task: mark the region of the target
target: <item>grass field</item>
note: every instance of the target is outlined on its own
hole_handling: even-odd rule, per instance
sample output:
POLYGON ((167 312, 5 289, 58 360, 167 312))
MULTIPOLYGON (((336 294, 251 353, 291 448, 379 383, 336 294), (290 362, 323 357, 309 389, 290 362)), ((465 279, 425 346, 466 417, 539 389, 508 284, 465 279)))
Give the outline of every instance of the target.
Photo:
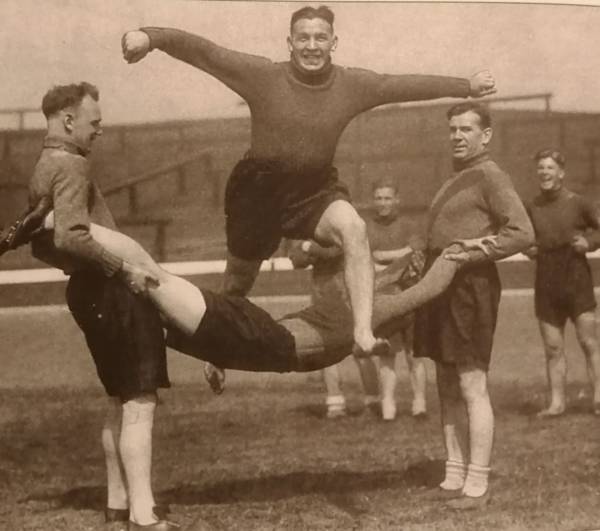
MULTIPOLYGON (((396 422, 384 423, 362 408, 360 390, 351 360, 343 366, 352 415, 337 421, 324 420, 322 385, 306 375, 229 374, 227 391, 218 398, 211 394, 202 380, 199 362, 180 355, 170 354, 170 370, 174 388, 163 393, 156 424, 154 469, 155 489, 160 500, 171 504, 173 518, 192 530, 310 530, 314 529, 415 530, 575 530, 600 529, 600 420, 590 414, 589 397, 580 396, 585 389, 585 369, 571 333, 568 338, 571 406, 564 417, 550 421, 537 420, 533 414, 544 402, 544 376, 543 359, 529 296, 503 298, 491 373, 491 391, 498 422, 491 485, 493 497, 488 509, 468 514, 452 514, 424 494, 441 479, 443 465, 438 410, 433 381, 429 385, 430 416, 424 421, 415 421, 408 415, 410 400, 405 369, 400 359, 401 381, 398 391, 400 414, 396 422)), ((2 340, 0 386, 0 530, 73 531, 105 529, 100 512, 105 502, 103 460, 98 437, 104 400, 79 332, 63 308, 0 311, 0 336, 2 340)), ((290 303, 267 305, 275 313, 290 310, 290 303)))

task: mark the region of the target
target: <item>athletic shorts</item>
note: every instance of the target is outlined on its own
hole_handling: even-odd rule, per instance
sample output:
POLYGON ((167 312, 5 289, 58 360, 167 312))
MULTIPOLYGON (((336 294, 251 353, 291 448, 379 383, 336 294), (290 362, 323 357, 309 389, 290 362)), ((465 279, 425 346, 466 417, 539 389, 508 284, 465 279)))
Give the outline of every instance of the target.
POLYGON ((269 258, 277 249, 283 237, 294 239, 308 239, 313 237, 320 218, 331 203, 340 199, 350 202, 349 193, 345 185, 338 181, 337 170, 333 167, 329 167, 309 173, 292 173, 283 171, 279 163, 272 161, 262 161, 246 158, 236 164, 226 186, 225 199, 226 231, 228 250, 234 256, 241 259, 256 261, 269 258))
MULTIPOLYGON (((428 357, 439 363, 474 366, 487 371, 489 366, 501 292, 501 286, 495 263, 494 262, 468 265, 458 271, 450 285, 445 292, 416 311, 414 338, 414 351, 416 357, 428 357)), ((426 269, 428 269, 439 253, 431 253, 428 259, 426 269)))
POLYGON ((562 328, 565 324, 567 319, 575 320, 581 313, 593 311, 596 307, 596 301, 593 288, 593 281, 589 264, 584 254, 577 253, 571 246, 564 246, 556 249, 539 251, 536 261, 535 304, 535 312, 538 319, 562 328))
POLYGON ((123 282, 115 278, 108 278, 101 274, 93 272, 80 272, 72 275, 67 286, 66 297, 69 308, 76 322, 85 335, 86 341, 95 363, 98 375, 108 395, 120 398, 125 401, 146 393, 153 393, 159 388, 166 388, 170 386, 167 370, 166 349, 162 323, 159 313, 148 299, 130 292, 123 282))
POLYGON ((288 330, 272 318, 268 313, 245 298, 214 293, 208 290, 201 290, 206 304, 206 311, 196 332, 190 337, 177 330, 169 329, 167 336, 167 346, 192 356, 209 362, 221 368, 263 372, 263 371, 288 372, 296 369, 297 361, 294 337, 288 330))

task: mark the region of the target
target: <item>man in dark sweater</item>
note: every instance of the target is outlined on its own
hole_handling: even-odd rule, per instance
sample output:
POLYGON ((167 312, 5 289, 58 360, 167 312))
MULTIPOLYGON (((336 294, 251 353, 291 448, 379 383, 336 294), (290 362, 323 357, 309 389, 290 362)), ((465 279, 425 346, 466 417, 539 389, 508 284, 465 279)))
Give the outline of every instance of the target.
POLYGON ((446 259, 456 260, 461 266, 447 290, 439 297, 417 311, 415 329, 415 356, 428 356, 436 362, 444 439, 447 455, 445 478, 435 496, 444 498, 453 497, 448 503, 455 509, 471 509, 484 505, 489 498, 488 479, 494 428, 494 418, 487 387, 487 378, 501 288, 495 261, 528 248, 533 243, 533 230, 525 209, 509 177, 490 158, 487 148, 492 136, 491 120, 487 109, 475 103, 464 103, 451 108, 448 113, 454 172, 437 193, 430 207, 427 235, 428 264, 455 240, 494 236, 494 243, 477 249, 444 255, 446 259), (466 408, 467 425, 463 422, 466 408))
POLYGON ((351 205, 346 187, 340 183, 332 163, 339 137, 349 122, 359 113, 386 103, 453 97, 483 96, 495 91, 493 78, 486 72, 476 74, 471 80, 436 76, 380 75, 370 71, 332 65, 331 54, 338 44, 333 27, 334 15, 327 7, 305 7, 292 14, 288 44, 292 59, 282 63, 274 63, 264 58, 225 49, 202 37, 174 29, 148 28, 126 33, 122 40, 124 58, 131 63, 139 61, 155 48, 211 74, 236 92, 249 104, 252 120, 250 152, 235 166, 227 186, 225 204, 228 256, 224 284, 225 293, 246 295, 254 283, 261 262, 276 250, 282 236, 292 239, 313 239, 325 245, 337 245, 343 249, 345 260, 345 278, 353 312, 355 345, 362 352, 370 352, 378 345, 371 328, 373 289, 373 267, 364 223, 351 205))
MULTIPOLYGON (((418 280, 423 264, 423 241, 417 234, 418 230, 414 221, 399 216, 399 206, 400 200, 398 188, 393 179, 384 178, 377 181, 373 186, 373 209, 366 218, 368 236, 376 271, 380 270, 405 255, 412 253, 414 267, 407 270, 407 275, 411 275, 414 282, 418 280)), ((405 353, 412 392, 412 415, 418 418, 426 415, 426 369, 424 359, 414 357, 413 346, 414 318, 406 318, 407 326, 389 339, 395 353, 403 351, 405 353)), ((396 414, 395 390, 397 381, 396 366, 396 355, 381 358, 380 371, 382 402, 382 412, 384 419, 394 419, 396 414)))
POLYGON ((535 309, 545 350, 550 391, 550 405, 537 414, 542 417, 560 416, 566 408, 566 361, 564 349, 564 330, 567 319, 573 320, 578 340, 587 360, 588 372, 593 388, 594 413, 600 416, 600 347, 597 336, 595 312, 596 304, 590 267, 584 253, 600 248, 600 219, 597 207, 589 200, 565 188, 563 184, 565 159, 561 152, 554 150, 541 150, 535 157, 541 193, 527 207, 536 233, 536 245, 526 253, 536 261, 535 309))
POLYGON ((87 157, 95 138, 101 135, 101 115, 98 90, 94 86, 85 83, 54 87, 43 97, 42 108, 48 123, 48 134, 30 182, 29 200, 31 207, 45 201, 54 208, 54 230, 39 232, 31 241, 34 256, 49 264, 62 270, 70 277, 67 288, 67 302, 75 320, 84 333, 100 379, 110 399, 102 434, 102 443, 106 458, 108 494, 105 514, 107 522, 129 520, 129 530, 144 529, 166 531, 180 527, 164 519, 163 511, 156 511, 151 485, 152 430, 157 388, 170 386, 167 372, 165 343, 160 315, 148 299, 137 295, 146 290, 148 274, 113 254, 90 236, 90 225, 94 223, 115 230, 114 220, 97 185, 90 177, 87 157))

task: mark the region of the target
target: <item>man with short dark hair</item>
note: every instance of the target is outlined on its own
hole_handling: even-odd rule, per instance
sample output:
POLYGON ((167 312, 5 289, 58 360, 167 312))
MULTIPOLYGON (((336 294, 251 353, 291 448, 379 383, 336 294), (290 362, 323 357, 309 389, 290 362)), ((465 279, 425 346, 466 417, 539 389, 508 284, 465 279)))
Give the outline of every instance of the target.
MULTIPOLYGON (((397 186, 394 180, 386 177, 377 180, 373 185, 372 208, 365 217, 369 241, 376 270, 382 269, 397 259, 410 254, 412 258, 410 266, 406 270, 405 284, 418 280, 424 260, 422 238, 417 235, 417 225, 413 222, 399 216, 399 206, 400 200, 397 186)), ((413 340, 414 318, 412 314, 406 318, 406 327, 390 338, 393 351, 390 356, 380 357, 381 404, 383 420, 393 420, 396 415, 396 407, 395 392, 397 380, 396 367, 396 352, 404 352, 408 369, 412 393, 411 413, 416 419, 426 416, 426 372, 424 360, 413 356, 413 340)))
POLYGON ((343 68, 332 64, 331 55, 339 43, 333 27, 334 17, 330 9, 323 6, 318 8, 305 7, 292 14, 287 42, 291 56, 288 62, 274 63, 264 58, 225 49, 202 37, 174 29, 148 28, 126 33, 122 40, 124 58, 131 63, 139 61, 154 49, 159 49, 214 76, 240 95, 248 104, 252 118, 251 147, 245 158, 235 166, 227 186, 225 204, 228 256, 224 285, 226 294, 246 295, 253 285, 261 262, 276 250, 282 236, 294 239, 313 239, 325 245, 337 245, 343 249, 345 260, 345 277, 354 318, 354 336, 357 350, 368 353, 383 345, 375 340, 371 327, 373 288, 373 267, 364 223, 350 203, 347 189, 338 179, 332 163, 339 137, 346 126, 357 114, 385 103, 432 99, 449 96, 460 97, 481 96, 495 92, 493 77, 487 72, 476 74, 471 80, 436 76, 406 76, 382 75, 356 68, 343 68))
POLYGON ((115 230, 114 220, 97 185, 89 175, 89 164, 86 158, 95 139, 102 134, 98 91, 92 84, 84 83, 53 87, 43 98, 42 109, 48 123, 48 133, 29 185, 31 207, 43 203, 52 204, 54 211, 54 230, 37 233, 31 240, 33 255, 69 275, 66 298, 74 318, 84 334, 100 379, 111 401, 102 432, 102 441, 107 467, 107 504, 105 514, 107 522, 129 520, 129 530, 145 529, 159 531, 175 529, 180 527, 164 519, 163 510, 156 510, 151 484, 152 431, 157 388, 170 386, 167 372, 165 343, 160 315, 148 300, 137 295, 146 290, 147 273, 114 255, 90 236, 91 222, 115 230))
POLYGON ((443 433, 447 456, 445 477, 436 495, 443 498, 454 497, 447 503, 456 510, 477 508, 487 503, 489 497, 488 480, 494 430, 494 418, 487 386, 487 379, 501 288, 495 261, 528 248, 533 243, 533 229, 523 205, 509 177, 491 160, 487 149, 492 136, 491 118, 486 108, 478 104, 469 102, 454 106, 447 112, 454 170, 433 199, 428 216, 427 245, 428 265, 455 240, 495 236, 494 240, 478 249, 444 254, 445 259, 457 261, 461 266, 447 290, 439 297, 417 310, 415 329, 415 356, 428 356, 436 362, 438 389, 440 399, 443 433))
POLYGON ((567 319, 571 319, 575 327, 577 337, 587 362, 588 373, 593 389, 593 412, 600 416, 600 346, 597 338, 595 309, 596 304, 590 267, 585 254, 600 247, 600 219, 597 207, 588 199, 572 192, 564 186, 565 158, 559 150, 543 149, 535 155, 540 193, 527 207, 536 235, 536 245, 526 253, 536 261, 535 308, 546 356, 548 381, 550 388, 550 404, 537 414, 541 417, 553 417, 561 415, 566 407, 566 361, 564 347, 564 331, 567 319))

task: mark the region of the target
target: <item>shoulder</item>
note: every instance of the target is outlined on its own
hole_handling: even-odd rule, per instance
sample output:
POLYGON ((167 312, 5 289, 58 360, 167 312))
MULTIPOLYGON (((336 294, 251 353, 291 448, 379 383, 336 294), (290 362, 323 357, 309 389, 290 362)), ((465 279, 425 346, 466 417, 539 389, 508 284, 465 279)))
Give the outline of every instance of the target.
POLYGON ((482 184, 488 189, 504 189, 508 188, 512 189, 514 188, 512 180, 509 174, 501 168, 499 167, 497 163, 491 160, 488 160, 481 164, 480 170, 482 173, 482 184))
POLYGON ((376 81, 380 79, 383 75, 367 69, 355 67, 345 67, 337 65, 334 65, 334 70, 337 76, 341 79, 353 82, 362 83, 367 83, 376 81))

